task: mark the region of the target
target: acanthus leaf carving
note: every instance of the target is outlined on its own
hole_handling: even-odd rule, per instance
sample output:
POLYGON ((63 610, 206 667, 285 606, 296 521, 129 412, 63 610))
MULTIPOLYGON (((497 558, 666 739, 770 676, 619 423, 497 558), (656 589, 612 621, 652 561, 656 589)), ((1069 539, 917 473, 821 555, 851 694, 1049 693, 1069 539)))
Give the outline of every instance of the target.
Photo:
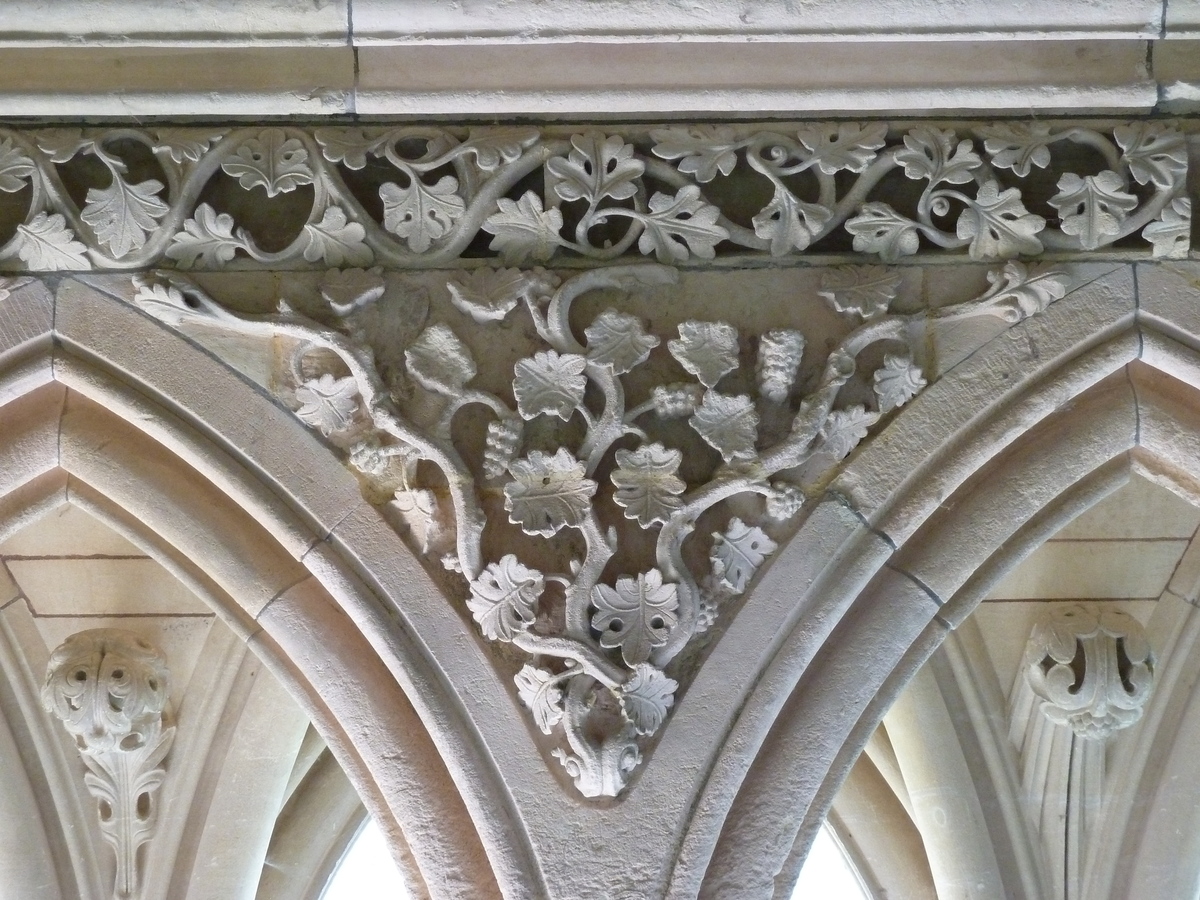
POLYGON ((176 729, 164 726, 171 677, 163 654, 140 636, 121 629, 96 629, 72 635, 52 653, 41 695, 46 710, 58 717, 74 740, 87 770, 83 783, 97 803, 101 835, 114 851, 116 859, 113 900, 128 900, 140 896, 139 848, 153 838, 158 824, 157 793, 166 775, 160 766, 172 746, 176 729))

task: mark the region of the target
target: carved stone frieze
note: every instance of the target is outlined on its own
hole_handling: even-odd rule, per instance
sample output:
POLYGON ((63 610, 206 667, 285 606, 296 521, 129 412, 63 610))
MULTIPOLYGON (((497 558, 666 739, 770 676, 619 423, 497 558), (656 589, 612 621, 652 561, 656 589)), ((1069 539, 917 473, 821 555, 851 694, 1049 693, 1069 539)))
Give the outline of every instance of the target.
POLYGON ((284 342, 291 389, 283 395, 301 420, 341 450, 371 499, 409 528, 419 550, 442 564, 446 581, 484 637, 516 649, 515 692, 581 794, 614 797, 624 789, 687 679, 703 636, 736 606, 809 500, 818 497, 844 461, 881 421, 924 389, 930 377, 921 369, 928 330, 985 315, 1012 324, 1040 311, 1066 291, 1062 275, 1011 263, 989 274, 991 289, 974 300, 929 309, 902 292, 900 272, 873 265, 826 270, 803 315, 768 309, 751 331, 706 314, 651 321, 645 314, 679 276, 675 269, 653 264, 596 269, 567 277, 541 269, 480 269, 447 275, 442 304, 414 321, 412 289, 372 271, 331 271, 322 278, 315 307, 280 300, 277 315, 248 315, 221 304, 195 283, 168 272, 136 277, 138 306, 173 327, 199 323, 284 342), (407 333, 388 329, 386 308, 403 317, 407 333), (807 316, 825 324, 806 335, 807 316))
POLYGON ((1079 603, 1054 609, 1035 625, 1026 648, 1025 670, 1029 685, 1041 701, 1041 712, 1053 723, 1070 727, 1078 737, 1101 740, 1139 720, 1153 685, 1154 659, 1142 625, 1129 614, 1110 608, 1095 610, 1079 603))
POLYGON ((215 269, 244 264, 284 267, 370 266, 440 267, 463 257, 497 257, 511 265, 583 258, 602 262, 640 254, 670 264, 712 259, 719 254, 870 253, 888 262, 926 250, 956 252, 975 260, 1001 260, 1050 252, 1089 252, 1115 245, 1171 257, 1187 255, 1190 245, 1190 200, 1185 194, 1187 159, 1184 135, 1168 122, 939 124, 846 123, 703 125, 652 128, 536 127, 462 129, 422 126, 0 129, 0 187, 7 238, 0 248, 0 267, 33 271, 160 267, 215 269))
POLYGON ((130 900, 141 897, 138 848, 152 839, 157 825, 157 792, 166 774, 160 765, 169 751, 175 735, 174 727, 163 727, 169 689, 169 673, 164 655, 140 636, 120 629, 95 629, 71 635, 51 656, 41 697, 47 710, 60 719, 74 740, 88 770, 84 782, 97 803, 101 833, 117 857, 113 900, 130 900))

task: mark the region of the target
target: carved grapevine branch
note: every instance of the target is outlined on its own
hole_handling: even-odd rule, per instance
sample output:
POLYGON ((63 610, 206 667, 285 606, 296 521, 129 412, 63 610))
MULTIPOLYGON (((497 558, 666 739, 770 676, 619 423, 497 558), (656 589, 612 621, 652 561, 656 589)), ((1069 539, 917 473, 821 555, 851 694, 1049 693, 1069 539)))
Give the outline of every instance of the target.
MULTIPOLYGON (((485 638, 520 647, 528 660, 516 675, 516 691, 541 731, 564 741, 553 751, 584 796, 616 796, 641 760, 644 741, 663 725, 679 686, 671 664, 751 583, 777 545, 764 529, 793 518, 881 417, 912 399, 927 383, 918 365, 920 324, 929 314, 951 319, 988 314, 1014 323, 1043 309, 1065 291, 1055 273, 1033 275, 1014 262, 991 276, 993 287, 981 298, 931 313, 891 314, 901 281, 892 271, 870 266, 830 271, 820 293, 851 321, 842 340, 820 360, 810 358, 801 332, 775 328, 750 340, 729 323, 693 320, 678 323, 674 336, 652 334, 635 315, 608 306, 573 327, 572 306, 578 297, 599 289, 635 290, 675 281, 673 268, 645 265, 591 270, 562 282, 546 270, 479 270, 454 276, 448 285, 451 304, 484 329, 516 316, 525 316, 541 347, 513 364, 512 399, 474 387, 479 367, 467 343, 445 322, 429 324, 406 346, 402 372, 378 366, 356 317, 382 297, 381 279, 367 272, 330 272, 321 287, 336 327, 326 327, 283 306, 280 316, 253 317, 230 313, 198 289, 174 276, 143 278, 136 302, 169 324, 200 318, 248 334, 298 341, 294 408, 301 419, 345 448, 350 465, 394 493, 402 510, 419 518, 426 550, 465 578, 465 606, 485 638), (488 424, 482 455, 455 437, 455 420, 466 407, 481 407, 488 424), (635 374, 653 358, 679 372, 681 380, 638 387, 635 374), (497 558, 485 554, 485 530, 515 527, 525 534, 497 558), (684 455, 704 458, 706 446, 713 461, 707 474, 684 476, 684 455), (758 496, 756 515, 734 514, 724 501, 758 496), (854 378, 871 402, 846 402, 843 390, 854 378), (435 465, 440 478, 418 478, 418 459, 435 465), (725 522, 711 537, 696 533, 698 521, 725 522), (541 541, 559 549, 532 563, 541 541)), ((578 191, 627 191, 630 157, 615 143, 587 144, 610 161, 602 173, 580 163, 560 168, 578 191)))
POLYGON ((442 266, 464 255, 491 253, 513 266, 571 255, 604 261, 639 253, 669 264, 713 258, 718 252, 760 252, 780 256, 808 250, 841 251, 848 235, 855 249, 891 262, 927 248, 964 252, 972 259, 1000 260, 1049 251, 1093 251, 1139 235, 1156 256, 1182 256, 1189 250, 1191 202, 1185 194, 1186 155, 1183 135, 1165 124, 1141 122, 1113 127, 1034 123, 893 130, 885 123, 804 124, 790 127, 704 126, 569 132, 535 128, 329 127, 0 130, 0 191, 18 195, 24 207, 0 253, 0 268, 38 270, 135 269, 152 265, 214 270, 247 261, 275 266, 442 266), (1036 187, 1041 169, 1057 178, 1053 194, 1036 187), (760 209, 746 208, 744 198, 765 194, 771 197, 760 209), (88 158, 103 164, 99 176, 80 166, 88 158), (529 176, 540 176, 544 190, 525 189, 529 176), (69 187, 86 181, 83 203, 69 187), (1078 163, 1080 150, 1094 162, 1078 163))

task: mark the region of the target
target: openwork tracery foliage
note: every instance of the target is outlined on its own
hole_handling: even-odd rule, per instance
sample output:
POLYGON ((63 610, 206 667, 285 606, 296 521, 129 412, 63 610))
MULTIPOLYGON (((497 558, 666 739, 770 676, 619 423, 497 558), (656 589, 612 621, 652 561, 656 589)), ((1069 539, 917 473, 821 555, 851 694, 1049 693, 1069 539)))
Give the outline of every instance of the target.
POLYGON ((959 251, 979 260, 1000 260, 1052 251, 1091 251, 1126 240, 1161 257, 1187 254, 1191 203, 1185 195, 1186 151, 1183 135, 1165 124, 1143 122, 1097 127, 1072 124, 1004 123, 948 129, 926 124, 899 128, 880 123, 668 127, 653 129, 362 127, 140 128, 0 130, 0 192, 11 195, 9 236, 0 247, 0 265, 38 271, 163 266, 209 270, 247 262, 277 266, 440 266, 464 256, 499 256, 509 266, 575 257, 606 261, 639 254, 670 264, 712 259, 719 253, 791 254, 852 248, 891 262, 924 249, 959 251))
MULTIPOLYGON (((892 313, 902 279, 896 271, 871 266, 828 270, 820 294, 845 320, 841 339, 816 355, 800 329, 774 328, 749 336, 724 320, 685 319, 661 335, 613 299, 612 291, 645 292, 675 281, 675 270, 654 264, 595 269, 566 279, 542 269, 477 269, 448 277, 448 303, 463 314, 454 328, 441 317, 405 338, 404 347, 373 346, 364 319, 390 290, 379 272, 331 271, 322 282, 324 324, 281 303, 279 315, 256 317, 231 313, 190 283, 170 275, 140 278, 139 305, 170 324, 199 319, 237 331, 293 341, 294 410, 303 421, 341 447, 374 496, 393 499, 426 554, 459 575, 465 610, 487 640, 514 645, 526 660, 515 674, 515 690, 539 730, 556 738, 553 752, 584 796, 617 796, 676 701, 681 655, 738 601, 776 548, 775 538, 880 419, 924 389, 922 329, 929 321, 991 315, 1015 323, 1062 296, 1064 285, 1054 273, 1033 274, 1015 262, 991 275, 993 286, 982 298, 932 312, 892 313), (464 329, 473 324, 482 330, 523 326, 535 337, 531 351, 513 362, 506 384, 487 383, 464 329), (463 435, 474 423, 479 442, 463 435)), ((628 158, 611 146, 614 166, 599 182, 610 183, 628 158)))

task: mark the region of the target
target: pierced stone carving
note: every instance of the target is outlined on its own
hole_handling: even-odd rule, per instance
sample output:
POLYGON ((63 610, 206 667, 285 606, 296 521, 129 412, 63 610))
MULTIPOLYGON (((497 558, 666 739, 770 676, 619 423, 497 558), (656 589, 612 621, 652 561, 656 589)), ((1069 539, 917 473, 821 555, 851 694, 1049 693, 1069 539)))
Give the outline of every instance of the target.
POLYGON ((1099 741, 1139 720, 1153 685, 1154 658, 1142 626, 1130 615, 1108 607, 1095 610, 1079 603, 1055 609, 1034 626, 1025 654, 1025 671, 1030 687, 1041 700, 1041 711, 1052 722, 1069 727, 1080 737, 1099 741))
MULTIPOLYGON (((446 289, 453 319, 428 325, 404 348, 404 367, 382 367, 357 326, 359 312, 321 311, 329 328, 281 303, 280 315, 260 317, 231 313, 194 285, 170 274, 141 280, 136 303, 165 322, 202 320, 244 333, 297 341, 306 380, 296 391, 297 415, 347 451, 348 461, 367 478, 385 482, 389 457, 405 459, 405 485, 427 501, 403 507, 413 516, 425 509, 430 523, 414 532, 441 536, 426 549, 461 577, 466 609, 486 639, 511 643, 528 655, 514 690, 540 731, 566 741, 553 751, 585 796, 614 796, 626 787, 647 743, 674 704, 680 656, 751 584, 778 545, 768 532, 795 517, 883 416, 914 397, 927 383, 918 364, 929 322, 984 314, 1018 322, 1065 292, 1060 276, 1011 264, 992 276, 993 288, 976 301, 900 315, 889 311, 902 283, 892 272, 831 272, 824 295, 845 317, 843 336, 821 359, 797 329, 771 329, 744 337, 729 323, 688 319, 656 335, 642 319, 604 303, 572 322, 575 300, 600 290, 643 292, 675 281, 675 270, 652 264, 590 270, 562 281, 541 269, 485 271, 452 275, 446 289), (477 386, 494 360, 472 357, 473 329, 520 328, 535 338, 534 346, 504 368, 508 382, 477 386), (336 375, 345 428, 338 432, 333 414, 314 415, 304 384, 336 375), (488 422, 472 421, 486 444, 482 451, 459 437, 457 414, 472 405, 488 422), (441 471, 422 483, 416 461, 441 471), (506 551, 488 559, 485 546, 503 546, 506 551)), ((575 164, 558 169, 570 193, 597 196, 628 192, 634 157, 608 139, 579 145, 575 164), (592 172, 589 154, 614 166, 608 174, 592 172)))
POLYGON ((164 727, 163 719, 169 692, 169 672, 163 654, 136 634, 117 629, 95 629, 70 636, 51 656, 41 698, 47 710, 59 718, 74 739, 88 771, 84 782, 98 805, 101 833, 116 855, 116 873, 113 900, 131 900, 140 896, 138 849, 154 837, 158 815, 156 795, 166 774, 160 765, 171 748, 175 727, 164 727))
MULTIPOLYGON (((634 252, 670 264, 747 251, 780 256, 806 251, 842 250, 848 232, 855 249, 891 262, 926 249, 962 251, 975 260, 1000 260, 1047 251, 1091 251, 1140 235, 1157 256, 1186 256, 1191 208, 1185 194, 1187 160, 1183 135, 1168 124, 1140 122, 1113 127, 1068 123, 1011 123, 898 129, 879 123, 683 126, 658 129, 442 128, 420 126, 188 128, 0 129, 0 191, 16 194, 29 189, 32 199, 8 226, 13 236, 0 249, 0 267, 45 271, 143 267, 222 268, 246 260, 278 267, 444 266, 491 235, 486 251, 515 266, 569 254, 606 262, 634 252), (225 212, 219 194, 249 191, 267 215, 225 212), (87 189, 81 205, 64 185, 66 170, 87 189), (1064 162, 1071 147, 1092 153, 1096 163, 1064 162), (755 211, 738 198, 762 196, 766 187, 771 199, 755 211), (534 173, 541 173, 544 191, 523 188, 534 173), (920 196, 910 199, 904 181, 920 183, 920 196)), ((483 318, 500 316, 511 300, 499 285, 473 285, 459 296, 483 318)))

